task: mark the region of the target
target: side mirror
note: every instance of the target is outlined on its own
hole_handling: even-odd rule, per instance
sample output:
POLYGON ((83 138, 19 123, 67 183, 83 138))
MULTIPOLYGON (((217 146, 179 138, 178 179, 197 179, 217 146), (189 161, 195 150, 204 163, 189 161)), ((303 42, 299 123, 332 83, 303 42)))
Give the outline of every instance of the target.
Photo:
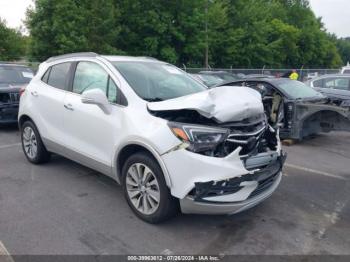
POLYGON ((83 92, 81 100, 83 104, 90 104, 97 105, 104 113, 109 115, 111 112, 111 106, 105 94, 102 90, 98 89, 93 89, 83 92))

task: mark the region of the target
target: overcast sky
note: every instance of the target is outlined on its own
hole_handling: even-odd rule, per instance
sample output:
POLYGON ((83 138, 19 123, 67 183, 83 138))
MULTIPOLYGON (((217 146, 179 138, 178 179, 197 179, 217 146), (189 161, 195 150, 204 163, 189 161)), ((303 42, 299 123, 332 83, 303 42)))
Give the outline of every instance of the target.
MULTIPOLYGON (((339 37, 343 37, 350 36, 350 0, 310 0, 311 5, 313 9, 317 16, 322 16, 325 25, 329 32, 334 33, 339 37)), ((26 8, 32 3, 32 0, 0 0, 0 17, 6 20, 9 26, 14 28, 23 25, 22 20, 24 19, 25 13, 26 8)))

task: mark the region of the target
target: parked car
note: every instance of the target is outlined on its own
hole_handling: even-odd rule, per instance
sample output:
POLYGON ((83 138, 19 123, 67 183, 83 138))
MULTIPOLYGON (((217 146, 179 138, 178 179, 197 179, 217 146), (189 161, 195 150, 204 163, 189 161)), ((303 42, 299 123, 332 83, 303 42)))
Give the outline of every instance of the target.
POLYGON ((301 140, 308 136, 322 132, 328 132, 336 130, 350 131, 350 113, 349 108, 343 108, 334 104, 319 92, 299 81, 282 78, 269 79, 255 79, 243 80, 220 84, 219 86, 231 86, 235 88, 238 86, 245 86, 259 91, 262 95, 266 114, 272 126, 280 125, 280 136, 284 139, 290 139, 301 140))
POLYGON ((232 214, 243 211, 254 206, 267 198, 275 191, 281 180, 281 173, 285 157, 281 149, 277 131, 267 124, 259 92, 239 86, 240 97, 235 96, 236 91, 230 87, 222 87, 211 90, 174 66, 154 59, 116 56, 102 56, 92 53, 83 53, 54 57, 41 64, 37 74, 21 96, 19 119, 23 151, 29 162, 37 164, 49 161, 51 153, 57 153, 111 177, 121 184, 128 204, 138 217, 150 223, 156 223, 166 220, 175 214, 180 206, 182 213, 211 214, 232 214))
POLYGON ((209 75, 218 77, 224 81, 234 81, 240 79, 241 77, 237 75, 230 73, 226 71, 202 71, 198 73, 202 75, 209 75))
POLYGON ((25 87, 30 81, 33 77, 33 71, 27 67, 19 65, 11 64, 0 64, 0 124, 5 124, 16 123, 17 121, 19 102, 19 95, 20 89, 25 87))
POLYGON ((331 99, 339 105, 348 105, 350 101, 350 75, 342 74, 336 74, 332 75, 324 75, 320 77, 307 81, 306 84, 307 84, 331 99))
POLYGON ((272 75, 260 74, 247 74, 249 75, 245 75, 244 78, 245 79, 252 79, 267 78, 274 78, 276 77, 272 75))
POLYGON ((198 74, 191 74, 191 76, 195 78, 197 80, 201 82, 208 87, 211 87, 223 82, 224 80, 214 75, 198 74))
POLYGON ((343 67, 341 70, 341 74, 350 74, 350 64, 348 61, 347 66, 343 67))

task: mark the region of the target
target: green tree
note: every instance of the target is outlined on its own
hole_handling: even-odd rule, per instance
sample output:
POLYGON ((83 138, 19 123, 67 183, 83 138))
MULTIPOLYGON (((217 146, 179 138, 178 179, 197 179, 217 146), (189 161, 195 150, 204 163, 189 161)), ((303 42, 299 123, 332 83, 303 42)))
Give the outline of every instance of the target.
POLYGON ((79 51, 93 51, 110 54, 125 54, 137 56, 152 56, 179 65, 185 64, 189 67, 203 67, 206 45, 209 45, 209 64, 214 67, 281 67, 297 68, 302 66, 309 67, 337 67, 343 63, 338 51, 342 49, 342 57, 346 56, 347 45, 327 33, 320 19, 316 18, 307 0, 160 0, 35 0, 35 8, 27 12, 27 25, 31 33, 30 52, 34 58, 41 60, 53 55, 79 51), (206 31, 206 21, 208 26, 206 31))
POLYGON ((350 62, 350 37, 346 38, 341 38, 337 40, 335 40, 337 44, 337 48, 339 52, 343 62, 343 64, 350 62))
POLYGON ((26 38, 22 36, 22 35, 19 30, 12 29, 7 27, 6 22, 0 18, 0 60, 4 60, 8 61, 12 60, 16 60, 20 59, 25 56, 26 50, 26 38))
POLYGON ((31 35, 31 43, 30 54, 33 59, 43 60, 51 56, 72 52, 93 51, 103 53, 117 53, 118 51, 115 47, 115 42, 119 33, 119 29, 116 23, 118 14, 115 8, 112 0, 35 0, 35 8, 27 10, 27 16, 26 23, 31 35))

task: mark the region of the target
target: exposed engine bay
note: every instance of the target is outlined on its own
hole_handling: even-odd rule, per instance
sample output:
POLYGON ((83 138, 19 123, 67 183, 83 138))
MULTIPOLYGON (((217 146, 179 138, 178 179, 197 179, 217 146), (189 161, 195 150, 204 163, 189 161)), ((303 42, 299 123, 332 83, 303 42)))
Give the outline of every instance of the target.
POLYGON ((219 124, 213 119, 208 119, 197 112, 193 110, 181 110, 177 111, 164 111, 150 112, 154 115, 173 122, 189 124, 193 125, 193 124, 206 126, 219 127, 227 131, 223 139, 213 148, 202 147, 191 151, 208 156, 217 157, 225 157, 235 151, 239 147, 241 147, 240 156, 245 157, 250 157, 250 156, 271 151, 276 151, 278 143, 276 130, 269 125, 265 114, 260 114, 242 121, 219 124))

